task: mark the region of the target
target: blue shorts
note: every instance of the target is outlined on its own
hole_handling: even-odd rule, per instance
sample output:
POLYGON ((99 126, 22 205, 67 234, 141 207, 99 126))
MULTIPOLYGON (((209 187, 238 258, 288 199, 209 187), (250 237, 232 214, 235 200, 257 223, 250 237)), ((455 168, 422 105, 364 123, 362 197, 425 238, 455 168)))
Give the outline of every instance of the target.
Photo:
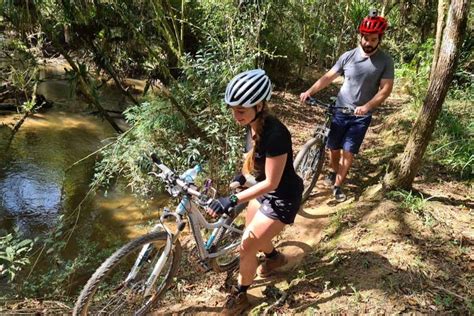
POLYGON ((342 149, 352 153, 357 154, 370 124, 372 117, 371 115, 365 116, 359 116, 347 115, 339 113, 336 113, 333 117, 331 124, 331 129, 328 136, 327 147, 332 150, 342 149))

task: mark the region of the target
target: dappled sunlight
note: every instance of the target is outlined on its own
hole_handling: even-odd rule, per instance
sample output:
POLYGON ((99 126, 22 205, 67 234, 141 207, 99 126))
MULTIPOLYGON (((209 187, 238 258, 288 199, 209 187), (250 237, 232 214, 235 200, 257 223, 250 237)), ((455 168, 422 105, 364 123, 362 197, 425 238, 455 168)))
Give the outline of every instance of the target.
POLYGON ((92 134, 97 137, 102 137, 108 134, 112 134, 112 130, 108 128, 101 119, 94 117, 81 114, 68 113, 63 111, 59 112, 52 112, 47 114, 41 113, 34 114, 23 124, 23 128, 33 131, 37 129, 46 130, 50 133, 54 133, 64 131, 70 129, 79 129, 92 134))
POLYGON ((160 215, 163 202, 167 200, 167 197, 160 201, 155 200, 154 202, 147 206, 142 205, 138 200, 131 195, 127 195, 112 193, 106 197, 100 196, 96 198, 97 208, 101 214, 99 216, 107 221, 102 223, 115 228, 119 228, 121 232, 121 238, 128 239, 132 239, 149 232, 152 226, 157 223, 160 215))

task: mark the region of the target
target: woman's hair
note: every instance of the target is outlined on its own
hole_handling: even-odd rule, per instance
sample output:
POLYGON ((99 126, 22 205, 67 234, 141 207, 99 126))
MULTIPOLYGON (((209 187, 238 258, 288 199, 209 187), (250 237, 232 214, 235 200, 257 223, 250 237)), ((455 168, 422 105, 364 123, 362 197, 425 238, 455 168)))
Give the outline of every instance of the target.
POLYGON ((242 173, 247 174, 252 174, 255 169, 255 155, 256 151, 260 144, 261 137, 263 132, 263 127, 266 117, 270 114, 266 106, 265 100, 262 102, 263 106, 260 113, 259 112, 258 117, 256 120, 256 128, 255 135, 252 136, 252 148, 247 154, 244 161, 242 169, 242 173))

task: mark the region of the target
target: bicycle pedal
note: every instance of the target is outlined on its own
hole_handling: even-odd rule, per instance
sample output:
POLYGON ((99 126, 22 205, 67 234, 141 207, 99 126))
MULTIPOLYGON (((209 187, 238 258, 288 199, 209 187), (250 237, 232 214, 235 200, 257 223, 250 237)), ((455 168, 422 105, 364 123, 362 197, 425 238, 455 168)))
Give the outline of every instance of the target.
POLYGON ((210 271, 211 269, 211 268, 206 261, 201 261, 201 260, 197 263, 199 264, 198 267, 201 272, 206 273, 210 271))

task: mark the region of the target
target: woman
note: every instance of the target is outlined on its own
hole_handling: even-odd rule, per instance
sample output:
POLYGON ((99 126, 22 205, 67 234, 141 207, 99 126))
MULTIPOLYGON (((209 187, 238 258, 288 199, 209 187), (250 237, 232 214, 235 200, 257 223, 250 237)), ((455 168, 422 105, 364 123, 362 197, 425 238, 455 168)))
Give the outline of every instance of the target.
POLYGON ((241 203, 249 202, 246 215, 246 226, 239 251, 240 255, 240 263, 238 281, 238 285, 228 297, 224 306, 223 313, 230 315, 238 314, 250 306, 246 292, 253 281, 256 272, 261 276, 267 276, 274 270, 287 262, 285 256, 273 247, 272 238, 281 232, 286 224, 292 224, 300 206, 303 187, 302 181, 297 175, 293 167, 293 158, 291 136, 287 128, 276 118, 268 114, 265 102, 270 99, 272 90, 270 80, 263 70, 257 69, 241 73, 232 79, 227 86, 225 96, 225 102, 231 107, 234 118, 239 125, 247 127, 247 153, 242 170, 244 174, 252 174, 258 183, 232 196, 218 198, 211 203, 208 212, 214 216, 226 212, 231 208, 241 203), (259 267, 256 254, 261 250, 265 255, 265 260, 259 267))

